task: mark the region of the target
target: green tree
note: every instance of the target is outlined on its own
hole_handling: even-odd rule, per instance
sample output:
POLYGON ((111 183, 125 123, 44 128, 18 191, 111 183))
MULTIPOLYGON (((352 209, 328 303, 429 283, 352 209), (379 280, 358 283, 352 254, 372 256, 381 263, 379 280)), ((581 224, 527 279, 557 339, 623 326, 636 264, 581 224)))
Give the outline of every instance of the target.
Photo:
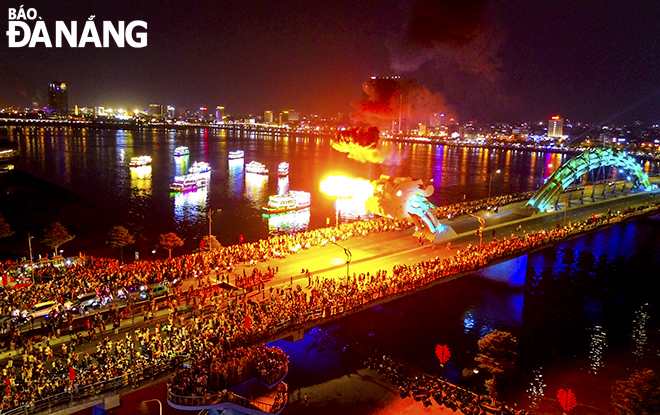
POLYGON ((14 234, 16 232, 11 229, 11 228, 9 224, 7 223, 2 215, 0 215, 0 239, 3 238, 8 237, 14 234))
POLYGON ((184 242, 176 233, 170 232, 172 233, 161 234, 159 244, 162 248, 167 249, 169 253, 169 257, 171 260, 171 253, 172 249, 177 248, 183 246, 184 242))
POLYGON ((493 398, 498 399, 498 381, 513 374, 518 357, 518 343, 515 337, 509 332, 495 330, 478 341, 479 353, 475 359, 481 368, 490 372, 493 378, 486 382, 486 386, 489 393, 493 398))
POLYGON ((115 249, 120 249, 120 255, 121 261, 123 264, 123 248, 128 245, 131 245, 136 242, 134 238, 125 227, 121 226, 113 226, 108 235, 108 239, 106 243, 110 248, 115 249))
POLYGON ((70 235, 64 226, 57 222, 53 222, 45 229, 43 243, 55 251, 55 255, 57 255, 61 245, 74 239, 76 235, 70 235))
POLYGON ((210 240, 208 235, 202 237, 203 246, 204 246, 203 250, 216 250, 221 248, 222 246, 217 239, 215 235, 210 235, 210 240))
POLYGON ((628 380, 622 381, 617 381, 613 387, 612 397, 611 401, 613 406, 615 415, 647 415, 660 414, 660 381, 653 371, 649 369, 642 369, 633 373, 628 380))

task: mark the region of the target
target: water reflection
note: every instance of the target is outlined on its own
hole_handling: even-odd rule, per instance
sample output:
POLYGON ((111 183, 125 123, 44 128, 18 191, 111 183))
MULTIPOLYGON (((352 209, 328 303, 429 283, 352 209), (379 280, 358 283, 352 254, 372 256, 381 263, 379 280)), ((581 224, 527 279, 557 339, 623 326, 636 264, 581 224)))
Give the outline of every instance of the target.
POLYGON ((602 357, 603 359, 603 351, 606 346, 606 333, 601 326, 597 325, 592 329, 589 351, 589 355, 591 362, 591 371, 593 374, 597 374, 599 369, 603 366, 602 357))
POLYGON ((189 156, 188 154, 183 156, 174 157, 174 163, 175 169, 174 174, 177 175, 183 175, 188 174, 189 166, 189 156))
POLYGON ((364 201, 363 199, 347 198, 337 198, 334 205, 335 209, 336 218, 340 223, 368 218, 375 216, 372 213, 366 210, 364 201))
POLYGON ((287 176, 283 177, 278 177, 278 186, 277 193, 279 194, 283 194, 288 192, 289 190, 289 178, 290 177, 287 176))
POLYGON ((245 173, 244 170, 244 159, 229 159, 228 162, 228 185, 229 195, 236 198, 240 198, 244 191, 245 186, 244 185, 245 182, 244 177, 245 173))
POLYGON ((265 205, 268 198, 268 176, 254 173, 245 173, 246 191, 245 193, 253 208, 260 208, 265 205))
POLYGON ((648 303, 644 303, 639 309, 635 311, 635 317, 633 320, 633 327, 632 338, 636 349, 632 352, 638 357, 642 357, 647 343, 647 330, 646 328, 649 317, 648 309, 648 303))
POLYGON ((152 191, 152 168, 151 164, 146 166, 132 167, 130 169, 131 174, 130 177, 130 184, 131 188, 136 190, 142 195, 150 195, 152 191))
POLYGON ((185 192, 178 192, 174 194, 174 213, 175 221, 180 224, 187 222, 197 222, 206 217, 208 191, 208 187, 204 187, 196 190, 185 192))
POLYGON ((274 235, 294 233, 307 230, 309 226, 311 214, 309 208, 275 215, 264 215, 263 218, 267 221, 270 235, 274 235))

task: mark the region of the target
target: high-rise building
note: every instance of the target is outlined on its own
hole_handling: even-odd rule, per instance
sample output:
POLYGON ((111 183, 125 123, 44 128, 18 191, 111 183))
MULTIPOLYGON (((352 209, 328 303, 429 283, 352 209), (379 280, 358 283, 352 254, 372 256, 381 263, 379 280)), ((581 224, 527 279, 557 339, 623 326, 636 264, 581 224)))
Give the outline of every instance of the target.
POLYGON ((563 137, 563 119, 558 116, 554 116, 549 120, 548 127, 548 137, 554 137, 559 138, 563 137))
POLYGON ((67 88, 66 84, 62 82, 58 82, 54 81, 49 84, 49 98, 48 102, 49 112, 56 115, 61 116, 68 116, 68 99, 67 88))
POLYGON ((216 122, 223 122, 225 117, 225 107, 221 106, 217 106, 216 109, 216 122))
POLYGON ((284 110, 280 115, 280 124, 285 124, 291 122, 295 122, 300 121, 300 112, 292 109, 288 109, 290 110, 284 110))
POLYGON ((264 113, 264 120, 263 120, 265 123, 272 124, 274 119, 273 112, 274 111, 266 110, 264 113))
POLYGON ((174 119, 176 116, 176 111, 175 107, 171 106, 167 106, 167 118, 172 119, 174 119))
POLYGON ((149 116, 155 117, 159 117, 163 116, 163 104, 149 104, 148 113, 149 116))

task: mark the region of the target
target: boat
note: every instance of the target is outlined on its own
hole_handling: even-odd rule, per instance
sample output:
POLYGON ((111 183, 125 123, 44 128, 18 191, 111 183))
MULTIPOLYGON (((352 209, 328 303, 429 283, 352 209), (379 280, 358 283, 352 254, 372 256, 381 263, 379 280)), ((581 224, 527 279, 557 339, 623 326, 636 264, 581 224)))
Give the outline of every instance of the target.
POLYGON ((191 167, 189 169, 189 173, 194 174, 201 174, 206 173, 211 171, 211 167, 209 163, 205 162, 201 162, 195 161, 191 167))
POLYGON ((149 165, 153 162, 151 156, 143 155, 136 157, 132 157, 130 161, 130 166, 132 167, 136 167, 149 165))
POLYGON ((287 176, 289 173, 289 163, 285 162, 281 162, 278 166, 278 176, 287 176))
POLYGON ((189 175, 176 176, 174 182, 170 186, 170 190, 174 192, 183 192, 187 191, 194 190, 208 186, 208 178, 206 175, 196 174, 187 174, 189 175))
POLYGON ((182 156, 189 155, 189 148, 185 146, 179 146, 174 149, 174 156, 182 156))
POLYGON ((264 175, 268 175, 269 171, 264 165, 260 163, 255 161, 251 161, 247 166, 246 164, 245 170, 247 173, 251 173, 264 175))
POLYGON ((301 191, 289 191, 287 193, 269 196, 268 205, 262 208, 269 214, 275 214, 307 208, 311 205, 311 196, 309 192, 301 191))
POLYGON ((235 150, 237 151, 230 151, 228 157, 230 159, 243 159, 244 157, 244 151, 240 150, 235 150))

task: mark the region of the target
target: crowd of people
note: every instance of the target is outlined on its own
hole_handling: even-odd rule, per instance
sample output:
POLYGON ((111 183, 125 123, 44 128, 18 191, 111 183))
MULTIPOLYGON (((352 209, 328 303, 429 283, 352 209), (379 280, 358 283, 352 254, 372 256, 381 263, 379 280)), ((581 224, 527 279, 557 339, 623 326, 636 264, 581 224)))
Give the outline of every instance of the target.
POLYGON ((225 349, 216 344, 205 349, 196 351, 188 366, 180 368, 173 374, 168 383, 168 389, 170 393, 181 397, 192 397, 213 394, 228 389, 253 377, 258 378, 270 385, 279 380, 288 372, 288 356, 280 348, 262 345, 250 347, 240 347, 225 349))
POLYGON ((432 210, 438 219, 449 219, 464 215, 468 215, 483 210, 492 210, 497 211, 502 206, 531 198, 535 192, 520 192, 516 193, 482 199, 468 201, 437 207, 432 210))
MULTIPOLYGON (((446 258, 439 258, 414 264, 396 266, 390 271, 384 269, 340 278, 309 278, 307 290, 293 284, 279 288, 260 286, 260 296, 233 298, 215 291, 194 300, 199 303, 187 320, 181 315, 173 301, 168 302, 170 310, 167 322, 153 334, 148 329, 140 330, 123 340, 113 342, 106 338, 98 344, 93 356, 75 353, 78 343, 75 339, 60 351, 52 351, 47 339, 37 346, 28 340, 23 352, 23 366, 6 368, 4 390, 0 390, 0 409, 4 410, 23 405, 28 405, 46 396, 64 392, 73 393, 90 384, 138 373, 151 366, 166 367, 176 360, 177 356, 193 354, 193 363, 190 369, 178 372, 172 387, 179 393, 198 393, 198 387, 214 381, 213 374, 222 374, 217 377, 218 387, 228 384, 230 375, 239 377, 237 368, 248 366, 240 364, 229 367, 229 362, 240 362, 242 357, 254 363, 258 373, 270 374, 286 362, 283 356, 263 351, 268 349, 237 349, 237 347, 261 342, 277 333, 299 325, 342 314, 368 304, 380 298, 418 288, 431 281, 453 274, 472 270, 495 260, 526 251, 542 244, 562 240, 573 234, 598 226, 600 222, 622 220, 627 215, 643 209, 658 209, 660 203, 624 211, 607 218, 592 218, 587 221, 560 226, 550 230, 494 239, 484 246, 469 246, 446 258), (214 369, 208 363, 216 358, 228 364, 214 369), (212 306, 206 314, 202 315, 207 299, 212 306)), ((348 237, 404 227, 402 223, 386 219, 378 219, 270 239, 264 241, 224 248, 216 252, 205 252, 152 263, 141 261, 121 267, 113 260, 91 259, 66 271, 62 277, 14 290, 3 290, 4 298, 17 303, 37 302, 44 293, 65 296, 68 290, 93 290, 96 284, 112 289, 114 283, 124 287, 134 281, 147 282, 153 278, 188 278, 207 274, 212 269, 230 269, 238 262, 263 260, 285 254, 289 255, 306 246, 318 245, 348 237)))

